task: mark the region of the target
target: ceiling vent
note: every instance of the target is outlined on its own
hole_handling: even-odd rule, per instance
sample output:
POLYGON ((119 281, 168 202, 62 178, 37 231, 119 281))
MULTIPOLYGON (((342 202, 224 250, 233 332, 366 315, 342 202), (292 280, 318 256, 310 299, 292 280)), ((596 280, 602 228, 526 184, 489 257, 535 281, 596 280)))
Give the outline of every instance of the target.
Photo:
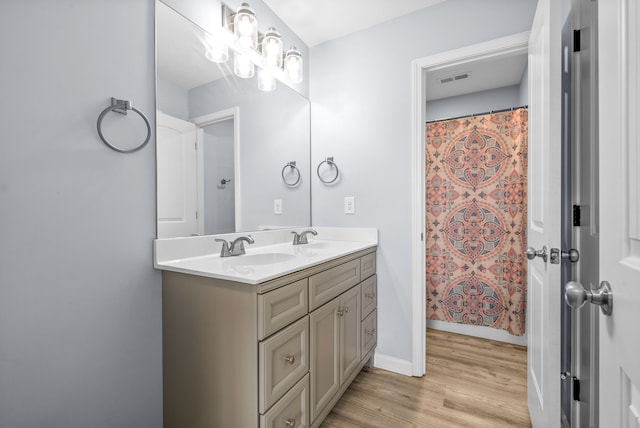
POLYGON ((467 72, 463 73, 443 78, 440 79, 441 84, 443 84, 461 80, 467 79, 471 77, 471 72, 467 72))

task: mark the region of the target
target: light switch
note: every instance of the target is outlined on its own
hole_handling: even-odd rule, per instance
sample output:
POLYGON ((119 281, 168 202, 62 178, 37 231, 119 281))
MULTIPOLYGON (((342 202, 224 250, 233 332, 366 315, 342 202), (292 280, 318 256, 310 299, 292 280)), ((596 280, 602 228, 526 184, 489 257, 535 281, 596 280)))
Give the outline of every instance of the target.
POLYGON ((347 214, 355 214, 355 197, 351 196, 344 198, 344 213, 347 214))
POLYGON ((275 199, 274 202, 274 214, 277 215, 281 215, 282 213, 282 200, 280 199, 275 199))

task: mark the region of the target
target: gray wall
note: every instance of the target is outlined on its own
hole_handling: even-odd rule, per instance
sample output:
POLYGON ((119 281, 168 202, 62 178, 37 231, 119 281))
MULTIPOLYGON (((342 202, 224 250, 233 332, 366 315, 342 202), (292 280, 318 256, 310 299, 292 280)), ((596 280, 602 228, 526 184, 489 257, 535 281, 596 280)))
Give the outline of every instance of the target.
POLYGON ((491 110, 496 110, 520 106, 520 85, 516 85, 506 87, 483 91, 426 102, 426 119, 427 121, 444 119, 487 112, 491 110))
POLYGON ((204 127, 204 215, 204 234, 218 234, 235 232, 235 196, 234 155, 234 121, 230 119, 204 127), (220 182, 223 178, 232 180, 222 187, 220 182))
POLYGON ((412 200, 411 189, 412 151, 411 128, 411 61, 418 58, 524 31, 530 30, 536 5, 536 0, 450 0, 432 7, 311 48, 310 94, 312 102, 312 168, 327 156, 334 156, 342 174, 339 184, 328 187, 313 179, 313 224, 320 226, 379 227, 378 275, 379 295, 378 325, 379 329, 378 353, 410 362, 412 349, 411 326, 412 292, 411 275, 411 239, 411 220, 412 200), (345 196, 356 196, 356 215, 343 215, 343 200, 345 196))
MULTIPOLYGON (((3 0, 0 4, 0 112, 0 337, 0 427, 162 427, 161 279, 152 266, 152 241, 155 236, 155 140, 138 153, 124 155, 108 149, 97 137, 95 121, 112 96, 129 99, 154 122, 154 5, 149 0, 28 0, 3 0)), ((128 147, 144 137, 142 121, 134 115, 121 117, 111 114, 105 120, 105 131, 113 141, 128 147)))
POLYGON ((156 82, 157 88, 157 97, 156 104, 157 110, 174 117, 185 120, 189 120, 188 92, 171 80, 159 74, 158 73, 156 82))
POLYGON ((192 118, 234 107, 239 107, 240 147, 240 171, 234 171, 241 188, 241 230, 255 230, 261 226, 308 226, 311 220, 310 181, 310 117, 308 100, 290 88, 279 84, 275 92, 263 92, 258 90, 253 80, 231 79, 220 80, 189 90, 189 113, 192 118), (281 176, 282 169, 290 161, 296 161, 303 178, 297 187, 286 187, 281 176), (274 199, 282 199, 283 215, 273 214, 274 199))

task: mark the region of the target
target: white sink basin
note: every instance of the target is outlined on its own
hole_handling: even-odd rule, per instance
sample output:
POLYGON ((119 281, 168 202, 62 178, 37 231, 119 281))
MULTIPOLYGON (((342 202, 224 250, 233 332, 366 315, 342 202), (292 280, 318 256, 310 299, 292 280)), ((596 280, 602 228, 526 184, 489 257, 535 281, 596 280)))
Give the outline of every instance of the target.
POLYGON ((252 266, 274 264, 289 261, 297 257, 293 254, 281 253, 265 253, 263 254, 251 254, 231 257, 224 261, 224 264, 228 266, 252 266))

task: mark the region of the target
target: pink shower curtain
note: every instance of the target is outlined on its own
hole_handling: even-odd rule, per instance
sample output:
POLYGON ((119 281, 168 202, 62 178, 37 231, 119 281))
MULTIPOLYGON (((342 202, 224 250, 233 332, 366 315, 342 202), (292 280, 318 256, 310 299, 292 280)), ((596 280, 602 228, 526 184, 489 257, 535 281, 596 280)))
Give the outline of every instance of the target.
POLYGON ((427 315, 428 319, 504 329, 514 335, 523 335, 525 331, 526 281, 526 264, 525 253, 526 233, 527 109, 521 108, 510 111, 442 121, 426 124, 426 247, 427 315))

